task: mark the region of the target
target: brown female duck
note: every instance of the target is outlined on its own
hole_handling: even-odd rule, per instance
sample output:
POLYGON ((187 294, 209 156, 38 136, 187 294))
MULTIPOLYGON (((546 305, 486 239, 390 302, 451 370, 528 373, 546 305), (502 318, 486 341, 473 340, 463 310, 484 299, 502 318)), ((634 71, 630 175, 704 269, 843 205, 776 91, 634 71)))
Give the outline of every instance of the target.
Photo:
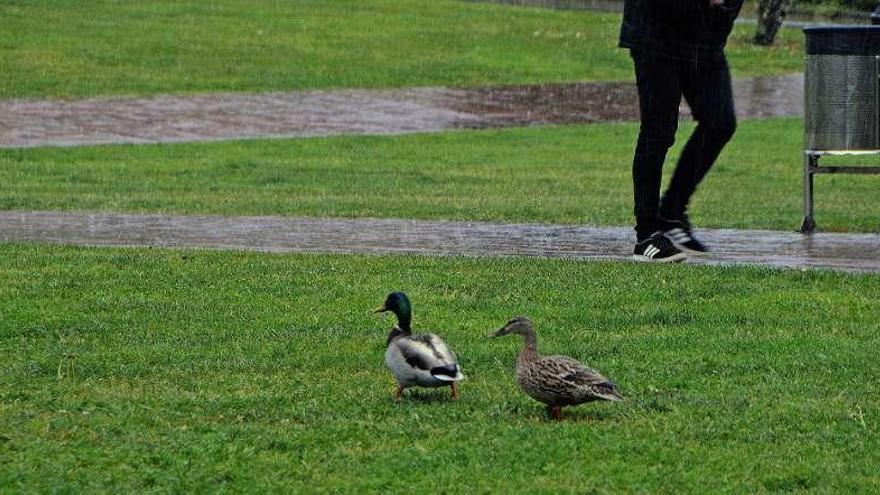
POLYGON ((615 385, 595 370, 586 367, 574 359, 564 356, 542 356, 538 353, 535 330, 531 321, 524 317, 516 317, 507 322, 505 326, 491 335, 497 337, 513 333, 523 336, 524 345, 518 356, 516 364, 516 377, 519 385, 525 393, 534 399, 547 405, 548 412, 557 420, 561 419, 561 407, 579 404, 596 400, 619 401, 623 400, 615 385))

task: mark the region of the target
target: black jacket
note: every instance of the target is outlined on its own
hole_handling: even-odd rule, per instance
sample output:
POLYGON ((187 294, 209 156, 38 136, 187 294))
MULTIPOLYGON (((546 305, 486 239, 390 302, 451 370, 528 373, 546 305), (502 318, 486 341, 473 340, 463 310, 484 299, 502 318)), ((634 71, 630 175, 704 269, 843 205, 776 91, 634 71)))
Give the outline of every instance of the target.
POLYGON ((710 0, 625 0, 624 11, 619 43, 621 47, 647 51, 676 58, 693 59, 715 59, 723 57, 723 50, 736 18, 741 10, 744 0, 726 0, 722 6, 714 7, 710 6, 710 0))

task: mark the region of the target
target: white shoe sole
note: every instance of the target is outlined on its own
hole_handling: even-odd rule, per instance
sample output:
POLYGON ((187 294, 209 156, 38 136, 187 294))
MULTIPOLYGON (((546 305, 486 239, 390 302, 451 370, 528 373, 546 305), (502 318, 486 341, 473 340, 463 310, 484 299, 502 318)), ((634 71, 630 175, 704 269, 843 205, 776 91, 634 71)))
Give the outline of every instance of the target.
POLYGON ((683 261, 687 258, 687 254, 683 252, 664 258, 650 258, 643 255, 633 254, 634 261, 644 263, 675 263, 683 261))
POLYGON ((690 249, 683 245, 673 242, 674 246, 681 251, 689 255, 698 256, 703 256, 708 254, 708 251, 698 251, 690 249))

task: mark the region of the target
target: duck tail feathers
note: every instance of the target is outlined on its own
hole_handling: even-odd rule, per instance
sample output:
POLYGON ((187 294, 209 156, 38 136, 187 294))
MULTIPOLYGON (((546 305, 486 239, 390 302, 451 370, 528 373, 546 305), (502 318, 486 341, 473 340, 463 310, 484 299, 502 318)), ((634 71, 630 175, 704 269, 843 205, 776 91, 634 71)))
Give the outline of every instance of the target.
POLYGON ((465 377, 460 371, 457 366, 439 366, 431 369, 430 374, 435 378, 442 381, 453 382, 464 379, 465 377))
POLYGON ((610 382, 605 382, 598 387, 594 392, 596 396, 604 400, 619 402, 620 401, 624 401, 625 399, 617 390, 615 385, 610 382))
POLYGON ((626 400, 623 396, 619 394, 615 391, 616 392, 611 392, 599 394, 598 396, 605 400, 618 402, 626 400))

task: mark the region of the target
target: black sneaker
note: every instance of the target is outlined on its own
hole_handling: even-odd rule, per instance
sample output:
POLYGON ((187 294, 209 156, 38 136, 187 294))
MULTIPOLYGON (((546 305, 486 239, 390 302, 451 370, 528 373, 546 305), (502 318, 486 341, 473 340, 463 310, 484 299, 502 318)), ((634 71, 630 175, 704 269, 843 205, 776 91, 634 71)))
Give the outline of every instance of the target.
POLYGON ((683 261, 687 257, 685 253, 675 247, 668 237, 661 232, 657 232, 647 239, 636 244, 633 253, 633 260, 641 262, 655 262, 659 263, 683 261))
POLYGON ((675 247, 685 252, 693 254, 702 254, 708 252, 708 248, 694 236, 690 223, 686 219, 677 221, 669 220, 663 220, 665 227, 665 235, 671 240, 675 247))

